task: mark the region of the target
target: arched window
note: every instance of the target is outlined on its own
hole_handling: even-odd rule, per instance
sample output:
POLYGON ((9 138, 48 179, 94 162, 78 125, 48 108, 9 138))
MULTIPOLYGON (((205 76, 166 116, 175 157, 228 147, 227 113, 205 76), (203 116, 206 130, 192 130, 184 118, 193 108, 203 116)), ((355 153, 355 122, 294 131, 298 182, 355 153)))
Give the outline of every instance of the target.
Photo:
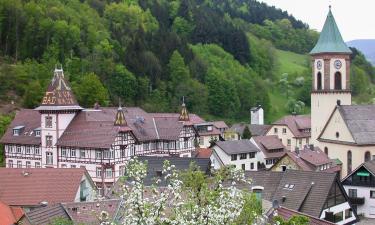
POLYGON ((336 72, 334 78, 334 89, 337 90, 341 90, 342 88, 342 77, 340 72, 336 72))
POLYGON ((347 153, 347 174, 351 173, 352 171, 352 152, 349 150, 347 153))
POLYGON ((369 151, 367 151, 365 152, 364 161, 366 162, 371 160, 371 155, 369 151))
POLYGON ((324 153, 328 156, 328 148, 326 146, 324 149, 324 153))
POLYGON ((317 90, 322 90, 322 76, 321 72, 318 72, 317 77, 317 90))

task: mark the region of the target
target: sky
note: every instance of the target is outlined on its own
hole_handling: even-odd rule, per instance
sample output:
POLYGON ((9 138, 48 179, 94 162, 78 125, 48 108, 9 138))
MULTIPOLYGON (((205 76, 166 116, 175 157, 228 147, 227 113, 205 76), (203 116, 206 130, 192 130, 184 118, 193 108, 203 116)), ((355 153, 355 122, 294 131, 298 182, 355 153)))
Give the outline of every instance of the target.
POLYGON ((320 32, 324 24, 328 10, 330 4, 332 7, 332 11, 343 38, 346 41, 357 39, 375 39, 375 0, 301 0, 258 0, 286 11, 305 23, 309 24, 310 28, 320 32))

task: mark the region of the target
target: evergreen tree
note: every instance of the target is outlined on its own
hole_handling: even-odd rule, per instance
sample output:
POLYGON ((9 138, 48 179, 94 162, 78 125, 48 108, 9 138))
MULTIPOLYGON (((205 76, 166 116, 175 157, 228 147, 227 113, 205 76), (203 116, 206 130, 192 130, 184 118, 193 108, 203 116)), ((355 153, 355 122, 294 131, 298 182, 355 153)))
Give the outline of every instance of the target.
POLYGON ((245 127, 241 138, 244 139, 250 139, 252 136, 251 132, 248 125, 245 125, 245 127))

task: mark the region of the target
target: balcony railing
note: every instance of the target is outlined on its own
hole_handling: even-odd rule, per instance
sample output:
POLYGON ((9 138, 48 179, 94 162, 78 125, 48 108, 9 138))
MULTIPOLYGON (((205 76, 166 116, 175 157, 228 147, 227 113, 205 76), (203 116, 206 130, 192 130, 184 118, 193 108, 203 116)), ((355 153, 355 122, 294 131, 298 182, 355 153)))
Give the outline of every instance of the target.
POLYGON ((365 202, 365 198, 363 197, 349 197, 349 200, 351 204, 356 205, 363 205, 365 202))

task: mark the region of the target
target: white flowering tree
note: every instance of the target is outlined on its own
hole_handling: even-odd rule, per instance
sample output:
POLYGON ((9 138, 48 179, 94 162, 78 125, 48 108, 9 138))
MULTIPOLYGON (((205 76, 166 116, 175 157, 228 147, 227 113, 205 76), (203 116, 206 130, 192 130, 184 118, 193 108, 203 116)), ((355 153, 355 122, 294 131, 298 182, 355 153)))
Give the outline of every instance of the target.
POLYGON ((122 224, 130 225, 137 224, 146 225, 169 224, 173 225, 182 224, 194 225, 207 224, 213 225, 232 224, 252 224, 261 213, 261 207, 259 203, 247 193, 237 188, 236 185, 239 181, 244 184, 250 184, 245 178, 242 170, 236 170, 232 168, 228 168, 217 173, 213 177, 208 177, 202 172, 192 165, 188 172, 177 172, 175 167, 165 160, 161 177, 154 181, 152 185, 145 185, 147 174, 147 163, 139 161, 135 158, 130 160, 122 188, 121 196, 124 201, 122 208, 122 224))

